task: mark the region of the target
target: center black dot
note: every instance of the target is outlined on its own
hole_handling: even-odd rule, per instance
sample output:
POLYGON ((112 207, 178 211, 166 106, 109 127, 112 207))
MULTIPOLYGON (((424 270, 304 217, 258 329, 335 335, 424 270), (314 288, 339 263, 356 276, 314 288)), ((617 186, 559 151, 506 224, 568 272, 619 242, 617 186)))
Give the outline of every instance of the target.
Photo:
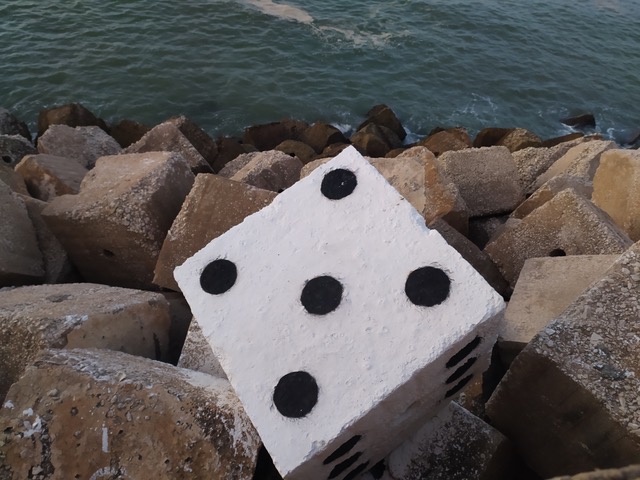
POLYGON ((273 402, 280 413, 284 416, 292 418, 300 418, 304 417, 312 411, 318 400, 318 386, 313 376, 304 371, 298 371, 289 373, 282 377, 274 389, 273 398, 273 402))
POLYGON ((325 315, 336 309, 339 305, 341 301, 343 290, 342 284, 337 280, 330 276, 319 276, 308 281, 303 288, 301 295, 301 303, 309 313, 317 315, 325 315))
POLYGON ((338 200, 346 197, 353 192, 357 185, 357 177, 352 171, 345 169, 337 169, 329 172, 324 176, 321 186, 321 191, 324 196, 332 200, 338 200))
POLYGON ((214 295, 221 294, 229 290, 235 284, 237 277, 237 269, 234 263, 225 259, 218 259, 208 264, 203 270, 200 277, 200 284, 202 289, 206 292, 214 295))
POLYGON ((429 307, 437 305, 445 301, 449 295, 451 283, 450 279, 444 271, 438 268, 426 266, 428 267, 422 267, 410 273, 405 284, 405 292, 411 302, 416 305, 429 307))

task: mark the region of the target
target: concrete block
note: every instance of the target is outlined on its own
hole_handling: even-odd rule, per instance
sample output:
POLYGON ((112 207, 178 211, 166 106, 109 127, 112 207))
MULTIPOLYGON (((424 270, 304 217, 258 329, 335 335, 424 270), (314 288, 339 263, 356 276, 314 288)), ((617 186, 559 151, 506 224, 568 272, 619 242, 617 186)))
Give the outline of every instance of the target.
POLYGON ((297 140, 286 140, 274 147, 274 149, 282 152, 288 155, 297 157, 305 165, 317 157, 315 150, 308 145, 304 143, 297 140))
POLYGON ((5 183, 0 182, 0 238, 0 287, 7 286, 28 284, 41 282, 44 276, 42 253, 39 248, 34 227, 28 215, 27 208, 17 195, 5 183))
POLYGON ((182 155, 189 165, 194 174, 203 173, 214 173, 209 164, 196 148, 187 138, 176 124, 169 121, 160 124, 153 128, 143 136, 140 140, 126 148, 122 153, 129 154, 154 152, 158 151, 169 152, 174 152, 182 155))
POLYGON ((8 186, 13 192, 25 195, 29 195, 23 177, 12 168, 8 166, 4 165, 0 161, 0 181, 8 186))
POLYGON ((21 135, 30 142, 32 139, 31 134, 28 127, 25 122, 22 121, 5 108, 0 107, 0 135, 21 135))
POLYGON ((64 125, 51 125, 47 130, 38 140, 38 153, 73 159, 77 161, 87 169, 92 169, 97 159, 104 156, 115 155, 122 151, 120 145, 100 127, 94 126, 71 127, 64 125))
POLYGON ((248 164, 259 152, 249 152, 240 154, 230 161, 224 165, 224 166, 218 173, 218 175, 227 178, 231 178, 238 172, 248 164))
POLYGON ((106 131, 107 127, 106 123, 95 115, 81 104, 77 103, 71 103, 39 111, 38 122, 38 137, 41 138, 49 127, 56 124, 62 124, 70 127, 87 126, 98 126, 106 131))
POLYGON ((25 155, 38 153, 36 149, 32 144, 32 143, 20 135, 0 135, 0 161, 2 165, 11 167, 11 168, 15 167, 25 155))
POLYGON ((496 328, 495 316, 505 307, 501 298, 437 232, 427 229, 421 216, 353 147, 348 149, 278 196, 271 204, 215 240, 176 269, 175 276, 195 316, 281 474, 288 479, 324 477, 354 478, 390 453, 425 419, 438 411, 487 366, 496 328))
POLYGON ((550 480, 640 480, 640 465, 632 465, 627 467, 616 469, 597 470, 597 471, 581 473, 573 476, 567 476, 555 477, 550 480))
POLYGON ((554 319, 558 316, 588 287, 603 276, 620 255, 573 255, 562 257, 530 258, 525 262, 508 305, 505 311, 503 324, 500 330, 498 343, 501 359, 506 366, 510 365, 511 361, 530 341, 554 319))
POLYGON ((524 193, 520 184, 517 170, 509 150, 505 147, 486 147, 482 148, 447 152, 438 157, 438 162, 445 174, 457 187, 462 197, 469 208, 471 216, 484 216, 510 212, 515 209, 524 198, 524 193))
POLYGON ((194 177, 183 157, 179 154, 167 152, 153 152, 141 154, 120 155, 101 158, 82 182, 80 193, 76 195, 65 195, 55 198, 42 213, 48 225, 66 249, 75 266, 87 281, 131 288, 152 288, 153 273, 163 241, 194 181, 194 177))
POLYGON ((548 201, 560 192, 568 188, 572 188, 578 194, 586 198, 591 198, 593 190, 593 186, 591 182, 582 178, 564 174, 562 174, 552 178, 535 191, 532 195, 519 205, 513 212, 511 216, 514 218, 523 218, 534 210, 548 201))
POLYGON ((465 129, 450 129, 448 130, 442 130, 429 135, 424 139, 418 142, 418 145, 423 146, 430 150, 435 156, 439 156, 443 153, 449 151, 454 151, 471 148, 471 142, 465 129))
POLYGON ((515 285, 525 261, 529 258, 549 256, 617 254, 624 252, 632 243, 623 231, 602 211, 572 189, 566 189, 517 223, 506 229, 484 248, 511 286, 515 285))
POLYGON ((67 284, 25 287, 0 292, 0 338, 6 339, 0 344, 0 399, 4 397, 11 384, 16 381, 41 350, 48 348, 103 348, 121 351, 154 359, 163 359, 167 352, 170 320, 168 302, 159 294, 93 284, 67 284))
POLYGON ((173 276, 174 269, 211 241, 242 222, 246 217, 258 211, 270 203, 276 197, 275 193, 221 177, 216 175, 200 174, 196 178, 193 186, 163 243, 157 262, 153 281, 156 285, 179 292, 179 287, 173 276))
POLYGON ((594 203, 608 213, 611 217, 629 236, 634 241, 640 240, 640 150, 625 150, 613 149, 603 153, 593 181, 593 195, 592 199, 594 203))
POLYGON ((190 324, 186 339, 177 365, 179 367, 204 373, 220 378, 227 378, 223 369, 214 353, 210 344, 204 335, 197 321, 193 320, 190 324))
POLYGON ((637 462, 640 457, 640 353, 640 324, 638 320, 638 298, 640 294, 640 244, 636 243, 613 264, 604 277, 590 286, 558 317, 536 336, 516 358, 487 405, 487 413, 493 425, 514 442, 528 464, 543 478, 559 475, 570 475, 599 468, 619 468, 637 462))
POLYGON ((3 478, 76 479, 94 480, 112 478, 173 480, 178 479, 251 480, 256 466, 260 440, 227 381, 119 352, 74 349, 70 350, 48 350, 26 371, 24 377, 12 387, 0 412, 0 454, 4 457, 0 463, 0 474, 3 478))
POLYGON ((230 178, 236 181, 245 183, 262 189, 276 192, 280 192, 289 187, 299 180, 301 171, 303 164, 297 157, 292 157, 282 152, 273 149, 272 151, 260 152, 252 156, 251 160, 239 170, 230 178))
POLYGON ((299 140, 310 146, 319 154, 329 146, 338 143, 348 143, 347 139, 341 131, 334 126, 320 122, 317 122, 305 129, 300 135, 299 140))
POLYGON ((525 129, 519 128, 514 128, 499 140, 496 145, 507 147, 512 153, 528 147, 534 147, 540 145, 542 141, 540 137, 525 129))
POLYGON ((218 148, 216 142, 199 126, 184 115, 180 115, 175 117, 170 118, 167 122, 175 125, 211 167, 214 173, 218 171, 222 165, 218 165, 218 148))
POLYGON ((46 202, 58 196, 68 194, 78 194, 81 183, 88 170, 75 159, 43 154, 37 155, 26 155, 14 169, 23 177, 29 191, 33 197, 46 202))

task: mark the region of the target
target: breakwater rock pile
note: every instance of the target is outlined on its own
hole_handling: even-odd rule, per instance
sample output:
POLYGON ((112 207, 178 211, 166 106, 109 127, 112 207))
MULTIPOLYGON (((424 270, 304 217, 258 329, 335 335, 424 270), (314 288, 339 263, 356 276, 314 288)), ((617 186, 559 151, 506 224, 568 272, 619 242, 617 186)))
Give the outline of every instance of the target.
MULTIPOLYGON (((433 479, 640 479, 640 152, 594 136, 575 135, 545 140, 522 128, 487 128, 471 139, 464 127, 437 129, 416 144, 406 145, 403 125, 388 106, 377 105, 349 138, 333 125, 286 120, 247 128, 242 137, 213 139, 185 116, 174 117, 152 128, 127 120, 111 126, 77 103, 40 112, 36 142, 25 124, 0 108, 0 450, 0 479, 35 479, 202 478, 268 480, 281 478, 193 316, 173 276, 174 269, 211 241, 271 203, 283 191, 353 144, 417 211, 508 302, 490 365, 483 378, 456 392, 456 401, 414 430, 405 442, 362 476, 369 479, 404 480, 433 479)), ((351 478, 346 468, 334 478, 351 478)))

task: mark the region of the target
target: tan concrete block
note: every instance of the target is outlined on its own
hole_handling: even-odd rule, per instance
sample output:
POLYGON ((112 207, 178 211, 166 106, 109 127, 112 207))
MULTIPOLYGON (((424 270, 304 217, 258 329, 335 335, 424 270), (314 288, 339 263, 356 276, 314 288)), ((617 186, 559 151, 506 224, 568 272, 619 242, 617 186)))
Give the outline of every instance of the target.
POLYGON ((38 478, 42 480, 75 479, 97 480, 111 478, 172 480, 179 479, 251 480, 256 466, 260 439, 227 381, 119 352, 75 349, 46 351, 26 372, 24 377, 12 387, 0 412, 0 453, 3 457, 0 476, 17 479, 38 478))
POLYGON ((25 156, 15 168, 16 172, 22 175, 31 195, 35 198, 44 201, 49 201, 57 196, 68 194, 75 194, 79 192, 81 182, 88 171, 84 166, 74 159, 44 154, 25 156))
POLYGON ((0 181, 0 233, 0 287, 41 282, 44 276, 42 253, 39 248, 35 230, 23 201, 4 183, 0 181))
POLYGON ((456 185, 470 212, 471 216, 483 216, 509 212, 515 209, 524 198, 524 193, 520 184, 517 170, 509 150, 505 147, 484 147, 482 148, 446 152, 438 158, 438 162, 447 177, 456 185))
POLYGON ((233 175, 231 179, 236 181, 245 183, 259 188, 276 192, 280 192, 289 187, 298 181, 300 177, 300 172, 303 166, 302 162, 296 157, 292 157, 282 152, 275 150, 256 153, 250 161, 233 175))
POLYGON ((76 195, 66 195, 55 198, 42 213, 48 225, 66 249, 74 264, 87 281, 134 288, 152 288, 153 273, 163 241, 194 181, 194 177, 187 163, 180 154, 167 152, 152 152, 140 154, 119 155, 100 158, 95 167, 83 180, 80 193, 76 195))
POLYGON ((20 135, 0 135, 0 161, 2 165, 14 168, 25 155, 37 153, 36 149, 30 141, 20 135))
POLYGON ((580 143, 572 148, 549 167, 549 169, 539 176, 535 183, 536 189, 555 176, 562 174, 566 174, 582 178, 588 181, 592 181, 600 162, 600 158, 603 152, 616 148, 616 142, 598 140, 580 143))
POLYGON ((0 181, 8 186, 13 192, 25 195, 29 195, 23 177, 18 173, 14 169, 0 163, 0 181))
POLYGON ((201 173, 213 173, 209 164, 196 148, 187 138, 176 124, 170 121, 159 124, 153 128, 143 136, 140 140, 126 148, 122 153, 129 154, 154 152, 158 151, 179 153, 184 157, 194 174, 201 173))
POLYGON ((562 174, 552 178, 535 191, 532 195, 519 205, 513 212, 511 216, 520 219, 525 217, 534 210, 548 201, 558 193, 568 188, 572 188, 579 194, 587 198, 591 198, 593 190, 592 182, 583 179, 583 178, 562 174))
POLYGON ((210 344, 204 335, 197 321, 194 319, 190 324, 186 339, 177 365, 179 367, 204 373, 220 378, 226 378, 225 372, 214 353, 210 344))
POLYGON ((627 467, 616 469, 597 470, 597 471, 581 473, 573 476, 567 476, 555 477, 550 480, 640 480, 640 465, 632 465, 627 467))
POLYGON ((80 126, 73 128, 68 125, 50 125, 46 131, 38 140, 37 148, 39 153, 74 159, 87 169, 92 169, 97 159, 103 156, 116 155, 122 151, 120 145, 100 127, 94 126, 80 126))
POLYGON ((41 350, 48 348, 103 348, 121 351, 154 359, 164 359, 167 353, 170 321, 168 302, 159 294, 94 284, 66 284, 25 287, 0 292, 0 338, 4 339, 0 346, 0 398, 4 397, 11 384, 16 381, 41 350))
POLYGON ((529 258, 551 256, 617 254, 624 252, 632 243, 623 231, 602 211, 572 189, 566 189, 558 194, 549 201, 518 222, 507 228, 494 240, 485 247, 485 251, 492 259, 507 281, 514 287, 525 261, 529 258))
POLYGON ((260 152, 249 152, 240 154, 230 161, 226 163, 222 169, 218 173, 218 175, 227 178, 231 178, 251 161, 260 152))
POLYGON ((154 284, 179 292, 179 288, 173 276, 173 270, 211 241, 242 222, 245 218, 266 206, 275 198, 276 193, 214 175, 200 174, 196 178, 193 186, 163 243, 155 269, 154 284))
POLYGON ((640 348, 640 324, 638 320, 638 299, 640 295, 640 244, 636 243, 613 264, 604 277, 590 286, 558 317, 536 336, 516 358, 487 405, 487 413, 493 425, 514 442, 528 464, 543 478, 559 475, 569 475, 600 468, 618 468, 637 462, 640 457, 640 348))
POLYGON ((218 148, 216 143, 206 132, 190 119, 183 115, 170 118, 167 122, 175 125, 212 168, 214 173, 222 167, 217 165, 218 155, 218 148))
POLYGON ((590 285, 604 276, 604 274, 620 255, 573 255, 562 257, 530 258, 525 262, 504 315, 504 319, 499 336, 498 345, 503 363, 510 364, 512 359, 542 330, 554 319, 558 316, 590 285))
POLYGON ((594 178, 593 185, 593 202, 609 214, 618 225, 624 229, 633 241, 640 241, 640 150, 622 150, 616 149, 604 152, 594 178))

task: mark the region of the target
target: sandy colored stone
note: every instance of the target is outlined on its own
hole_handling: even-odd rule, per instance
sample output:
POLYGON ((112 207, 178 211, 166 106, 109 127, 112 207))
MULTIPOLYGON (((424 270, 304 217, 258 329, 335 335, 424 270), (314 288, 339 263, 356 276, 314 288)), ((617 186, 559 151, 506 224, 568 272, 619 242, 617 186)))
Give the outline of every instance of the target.
POLYGON ((526 345, 530 341, 554 319, 558 316, 586 289, 594 282, 600 279, 620 255, 572 255, 561 257, 531 258, 526 260, 504 315, 504 321, 499 335, 498 346, 503 363, 510 364, 512 360, 526 345))
POLYGON ((22 176, 18 173, 12 168, 6 165, 4 165, 0 161, 0 181, 8 186, 13 192, 18 193, 25 195, 29 195, 25 182, 22 176))
POLYGON ((23 201, 4 183, 0 181, 0 287, 6 286, 30 284, 42 281, 44 274, 42 254, 39 248, 35 230, 23 201))
POLYGON ((168 354, 166 360, 169 364, 177 365, 184 345, 191 322, 193 317, 189 306, 181 292, 162 291, 160 292, 169 304, 170 314, 170 320, 168 354))
POLYGON ((494 240, 485 247, 485 251, 492 259, 508 282, 514 287, 527 258, 551 256, 617 254, 624 252, 632 243, 623 231, 611 221, 608 215, 572 189, 566 189, 555 196, 549 201, 518 222, 507 228, 494 240))
POLYGON ((633 241, 640 241, 640 150, 620 150, 616 149, 604 152, 594 178, 593 185, 593 202, 609 214, 618 225, 623 228, 633 241))
POLYGON ((371 108, 366 114, 367 118, 357 129, 360 130, 370 124, 373 124, 387 128, 394 132, 400 140, 404 140, 406 136, 406 132, 394 111, 388 106, 384 104, 380 104, 371 108))
POLYGON ((305 129, 300 135, 299 140, 310 146, 319 154, 330 145, 337 143, 348 143, 348 142, 344 135, 340 130, 333 126, 322 122, 317 122, 305 129))
POLYGON ((47 129, 52 125, 57 124, 62 124, 70 127, 87 126, 98 126, 106 131, 108 127, 103 120, 99 118, 81 104, 77 103, 71 103, 42 110, 39 112, 38 121, 38 137, 42 137, 47 129))
POLYGON ((36 149, 27 139, 20 135, 0 135, 0 164, 14 168, 25 155, 38 153, 36 149))
POLYGON ((281 143, 277 145, 274 149, 280 151, 289 155, 294 156, 301 160, 303 164, 307 164, 316 157, 316 153, 311 147, 304 143, 296 140, 286 140, 281 143))
POLYGON ((49 201, 57 196, 68 194, 75 194, 79 192, 80 185, 88 170, 75 159, 43 154, 25 156, 15 168, 16 172, 23 176, 30 193, 33 197, 43 201, 49 201))
POLYGON ((557 318, 541 331, 515 359, 487 405, 487 413, 493 425, 514 442, 528 464, 543 478, 559 475, 569 475, 601 468, 617 468, 636 463, 640 457, 640 347, 639 299, 640 295, 640 244, 636 243, 613 264, 604 277, 589 287, 557 318))
POLYGON ((598 140, 580 143, 570 149, 561 157, 556 161, 542 174, 537 179, 535 183, 536 188, 537 188, 555 176, 562 174, 566 174, 582 178, 588 181, 592 181, 600 162, 600 158, 603 152, 616 148, 615 142, 598 140))
POLYGON ((197 321, 193 319, 190 325, 180 358, 177 365, 179 367, 204 373, 221 378, 226 378, 225 372, 214 353, 210 344, 204 335, 197 321))
POLYGON ((154 152, 158 151, 179 153, 184 157, 194 174, 201 173, 212 173, 213 171, 205 159, 195 147, 182 132, 178 126, 169 121, 160 124, 153 128, 143 136, 140 140, 126 148, 123 153, 128 154, 154 152))
POLYGON ((227 178, 231 178, 251 161, 259 152, 249 152, 240 154, 232 160, 225 164, 223 168, 218 172, 218 175, 227 178))
POLYGON ((216 142, 201 128, 194 122, 184 115, 175 116, 166 121, 175 125, 211 167, 214 173, 218 171, 222 167, 218 165, 218 148, 216 142))
POLYGON ((24 377, 12 387, 0 412, 0 477, 17 479, 38 478, 42 480, 65 479, 144 479, 171 480, 180 479, 251 480, 256 466, 260 440, 228 381, 112 350, 47 350, 26 372, 24 377))
POLYGON ((167 152, 150 152, 150 153, 119 155, 101 158, 82 182, 80 193, 76 195, 65 195, 55 198, 42 213, 48 225, 66 249, 73 263, 87 281, 131 288, 151 288, 154 268, 164 239, 194 181, 194 177, 187 163, 180 154, 167 152))
POLYGON ((517 207, 512 213, 512 217, 521 219, 525 217, 534 210, 553 198, 557 194, 566 189, 571 188, 586 198, 591 198, 593 190, 593 183, 582 178, 564 174, 562 174, 552 178, 541 186, 528 198, 517 207))
POLYGON ((4 397, 11 384, 16 381, 41 350, 48 348, 103 348, 125 352, 154 359, 164 359, 167 353, 170 321, 168 302, 159 294, 94 284, 77 284, 51 285, 24 287, 0 292, 0 336, 3 340, 0 344, 0 398, 4 397))
POLYGON ((460 138, 461 137, 447 130, 443 130, 435 133, 418 142, 418 146, 423 146, 430 150, 434 155, 439 156, 443 153, 449 151, 456 151, 472 147, 470 141, 466 142, 460 138))
POLYGON ((210 174, 200 174, 196 178, 193 186, 165 239, 155 269, 154 284, 179 292, 179 287, 173 276, 173 270, 211 241, 242 222, 245 218, 266 206, 275 198, 276 193, 210 174))
POLYGON ((640 480, 640 465, 633 465, 624 468, 616 469, 597 470, 597 471, 581 473, 573 476, 567 476, 555 477, 550 480, 640 480))
POLYGON ((282 152, 275 150, 260 152, 254 155, 249 162, 234 174, 231 179, 236 181, 245 183, 262 189, 276 192, 280 192, 289 187, 298 181, 303 164, 298 158, 290 156, 282 152))
POLYGON ((73 159, 77 161, 87 169, 93 168, 97 159, 104 156, 115 155, 122 151, 120 145, 100 127, 92 126, 71 127, 66 125, 51 125, 39 139, 37 147, 38 153, 73 159))
POLYGON ((444 173, 457 187, 469 210, 471 216, 484 216, 510 212, 515 209, 524 198, 523 190, 519 183, 519 179, 515 164, 508 149, 504 147, 485 147, 447 152, 438 157, 438 162, 444 173))
POLYGON ((525 148, 539 145, 542 141, 540 137, 525 129, 519 128, 514 128, 499 140, 496 145, 507 147, 512 153, 525 148))

